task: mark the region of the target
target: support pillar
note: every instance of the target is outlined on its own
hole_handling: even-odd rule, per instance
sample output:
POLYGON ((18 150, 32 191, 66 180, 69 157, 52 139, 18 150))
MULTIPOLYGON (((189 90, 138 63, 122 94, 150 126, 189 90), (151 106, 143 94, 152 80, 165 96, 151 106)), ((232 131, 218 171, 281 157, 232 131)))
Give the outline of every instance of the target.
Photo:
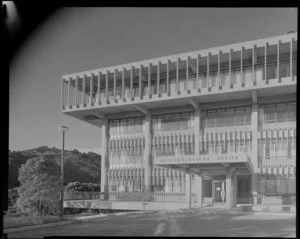
POLYGON ((97 86, 97 97, 98 95, 97 99, 97 103, 99 104, 101 100, 100 97, 100 86, 101 80, 100 82, 101 78, 101 73, 100 71, 98 75, 97 86))
POLYGON ((145 172, 144 177, 144 187, 145 191, 151 191, 152 187, 151 183, 152 181, 152 177, 151 179, 152 173, 152 160, 151 162, 152 156, 152 132, 151 128, 152 126, 152 122, 151 115, 152 114, 148 113, 145 118, 145 141, 144 160, 144 168, 145 172))
POLYGON ((192 200, 191 199, 191 175, 192 177, 191 172, 191 171, 188 167, 188 170, 187 168, 185 174, 186 179, 186 183, 185 198, 186 206, 187 208, 191 209, 192 200))
POLYGON ((83 106, 87 105, 86 104, 86 94, 85 96, 86 92, 86 88, 85 90, 86 84, 86 75, 84 75, 83 78, 83 82, 82 97, 83 97, 82 102, 83 106))
POLYGON ((258 159, 258 107, 257 102, 253 102, 252 109, 251 121, 252 141, 252 150, 251 161, 253 166, 252 179, 251 185, 252 189, 251 189, 253 197, 253 204, 257 204, 257 179, 258 159))
POLYGON ((234 207, 236 206, 236 197, 237 191, 236 189, 234 179, 236 182, 236 174, 235 170, 231 168, 227 168, 226 171, 226 208, 230 210, 234 207))
POLYGON ((64 102, 64 81, 65 81, 63 77, 61 80, 61 107, 64 111, 64 105, 65 107, 64 102))
POLYGON ((200 137, 201 121, 201 112, 199 108, 195 110, 195 154, 197 157, 200 153, 200 137))
POLYGON ((201 208, 202 206, 203 196, 202 198, 203 192, 202 194, 203 188, 203 176, 200 174, 196 174, 195 177, 195 187, 196 191, 197 199, 198 202, 197 207, 201 208))
POLYGON ((102 147, 101 166, 101 192, 104 193, 104 200, 108 200, 108 172, 109 164, 108 157, 108 142, 109 138, 108 129, 108 122, 107 118, 105 118, 103 119, 102 120, 101 132, 102 136, 101 141, 102 147))

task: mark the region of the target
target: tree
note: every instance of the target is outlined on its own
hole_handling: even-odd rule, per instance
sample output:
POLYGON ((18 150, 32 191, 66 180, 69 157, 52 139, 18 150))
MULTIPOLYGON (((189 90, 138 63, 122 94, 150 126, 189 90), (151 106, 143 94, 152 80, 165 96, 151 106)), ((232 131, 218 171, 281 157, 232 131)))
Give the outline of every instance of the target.
POLYGON ((9 207, 13 207, 15 204, 18 197, 18 189, 19 188, 16 187, 8 189, 8 205, 9 207))
POLYGON ((43 156, 34 158, 28 159, 26 163, 22 165, 19 171, 18 179, 20 183, 18 190, 19 197, 16 204, 18 208, 21 212, 25 213, 40 214, 57 214, 59 211, 60 189, 60 168, 58 164, 53 160, 48 159, 43 156))

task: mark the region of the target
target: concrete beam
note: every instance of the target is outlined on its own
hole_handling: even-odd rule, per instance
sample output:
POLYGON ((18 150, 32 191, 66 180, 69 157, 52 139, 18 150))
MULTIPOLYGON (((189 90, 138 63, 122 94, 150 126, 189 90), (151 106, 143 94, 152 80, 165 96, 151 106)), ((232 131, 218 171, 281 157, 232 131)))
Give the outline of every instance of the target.
POLYGON ((255 105, 257 102, 257 91, 252 91, 251 93, 252 97, 252 101, 255 105))
POLYGON ((136 108, 140 111, 145 114, 148 114, 149 112, 149 111, 146 107, 139 105, 135 105, 135 109, 136 108))
POLYGON ((199 103, 195 100, 191 98, 189 98, 188 101, 194 108, 194 109, 198 109, 199 107, 199 103))
POLYGON ((97 112, 99 113, 94 113, 92 114, 102 119, 105 119, 106 118, 105 114, 101 113, 97 112))
POLYGON ((229 163, 222 163, 223 166, 227 168, 230 166, 229 163))

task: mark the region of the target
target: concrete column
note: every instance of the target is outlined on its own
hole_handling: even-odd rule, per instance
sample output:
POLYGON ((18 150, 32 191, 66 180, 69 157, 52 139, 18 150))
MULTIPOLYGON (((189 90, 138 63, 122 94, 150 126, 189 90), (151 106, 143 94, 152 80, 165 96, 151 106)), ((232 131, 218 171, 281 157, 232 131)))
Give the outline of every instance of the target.
POLYGON ((102 136, 101 141, 102 146, 101 165, 101 192, 105 193, 104 194, 104 200, 107 200, 108 198, 108 171, 109 167, 108 152, 108 142, 109 138, 108 127, 108 122, 107 118, 103 118, 105 119, 102 119, 102 123, 101 127, 102 133, 101 131, 102 136))
POLYGON ((231 85, 232 80, 231 82, 231 76, 232 66, 231 62, 232 56, 232 49, 230 49, 229 54, 229 83, 232 89, 233 85, 232 83, 231 85))
POLYGON ((79 78, 80 77, 76 76, 75 83, 75 104, 76 108, 78 104, 78 84, 79 78))
POLYGON ((227 168, 226 171, 226 208, 228 209, 232 209, 233 205, 233 179, 232 181, 233 172, 232 168, 227 168))
POLYGON ((200 109, 196 109, 195 112, 195 154, 197 157, 200 153, 200 138, 201 122, 201 113, 200 109))
POLYGON ((202 207, 202 199, 203 201, 202 197, 203 193, 202 195, 203 185, 203 176, 200 174, 196 174, 195 177, 195 186, 197 198, 198 204, 197 206, 200 208, 202 207))
POLYGON ((86 84, 85 83, 86 79, 86 75, 84 75, 83 78, 83 87, 82 92, 83 100, 82 98, 84 107, 86 103, 86 98, 85 100, 86 96, 85 98, 86 88, 85 90, 86 84))
POLYGON ((134 68, 132 65, 131 69, 130 82, 130 91, 131 99, 135 98, 134 97, 133 88, 133 74, 134 68))
POLYGON ((152 156, 152 122, 151 115, 152 114, 148 113, 145 118, 145 140, 144 159, 144 166, 145 172, 144 177, 145 191, 151 191, 151 187, 152 177, 151 179, 152 173, 152 160, 151 162, 152 156))
POLYGON ((157 65, 157 94, 160 95, 160 60, 157 65))
POLYGON ((107 71, 106 74, 106 103, 108 103, 108 98, 109 100, 108 95, 108 79, 109 71, 107 71))
POLYGON ((61 106, 63 110, 64 108, 64 78, 62 78, 61 81, 61 106))
POLYGON ((197 54, 196 63, 196 88, 199 90, 201 88, 199 80, 199 61, 200 55, 197 54))
POLYGON ((122 99, 124 102, 125 96, 125 68, 123 68, 122 73, 122 91, 121 96, 122 94, 122 99))
POLYGON ((98 75, 97 88, 97 96, 98 94, 97 100, 98 105, 100 102, 100 89, 101 77, 101 73, 100 71, 98 75))
POLYGON ((218 77, 219 89, 222 89, 221 77, 220 76, 220 63, 221 51, 219 51, 218 54, 218 77))
POLYGON ((90 106, 92 104, 92 100, 93 88, 93 73, 91 73, 90 80, 90 96, 89 100, 90 106))
POLYGON ((256 174, 252 174, 251 179, 251 185, 252 195, 253 195, 251 203, 255 205, 259 204, 258 203, 258 196, 257 198, 258 192, 258 175, 256 174))
POLYGON ((235 169, 232 174, 232 179, 233 189, 232 194, 233 202, 232 207, 236 207, 237 203, 237 175, 235 169))
POLYGON ((188 83, 189 75, 189 57, 187 57, 186 62, 186 92, 190 91, 189 90, 189 81, 188 83))
POLYGON ((186 179, 186 184, 185 197, 186 207, 190 209, 191 207, 191 201, 192 203, 191 196, 191 190, 192 192, 191 188, 192 184, 191 186, 191 171, 188 167, 188 169, 186 169, 186 174, 185 172, 186 176, 185 175, 186 179))
POLYGON ((151 63, 149 63, 148 70, 148 96, 150 99, 151 93, 151 63))
POLYGON ((268 43, 266 43, 265 48, 265 52, 264 50, 265 56, 265 60, 264 64, 265 68, 264 74, 264 78, 266 82, 267 83, 268 83, 267 76, 267 53, 268 43))
POLYGON ((167 84, 167 95, 168 97, 170 93, 168 92, 170 92, 169 87, 169 68, 170 60, 167 60, 167 71, 166 69, 167 77, 166 75, 167 80, 166 78, 167 84))
POLYGON ((243 53, 244 47, 242 47, 241 50, 241 60, 240 65, 241 63, 240 67, 241 67, 240 71, 241 77, 240 76, 241 82, 241 86, 244 86, 243 81, 243 53))
POLYGON ((142 69, 143 65, 140 65, 139 72, 139 99, 143 98, 142 97, 142 69))
POLYGON ((280 78, 280 46, 281 42, 279 39, 277 46, 277 77, 279 82, 281 81, 280 78))
POLYGON ((293 39, 294 41, 293 37, 290 43, 290 75, 292 80, 293 76, 292 71, 293 70, 292 63, 292 54, 293 50, 292 52, 293 48, 293 39))
POLYGON ((176 79, 177 83, 176 81, 177 87, 177 94, 179 95, 180 94, 179 85, 179 62, 180 58, 177 58, 176 67, 176 79))
POLYGON ((208 53, 207 58, 207 88, 209 89, 211 86, 209 79, 209 63, 210 53, 208 53))
POLYGON ((256 61, 256 52, 255 54, 256 50, 256 45, 253 45, 252 54, 252 80, 254 85, 256 85, 255 69, 255 66, 254 68, 256 61))
POLYGON ((252 136, 252 153, 251 160, 253 167, 254 173, 253 171, 252 178, 252 192, 254 200, 253 204, 257 204, 257 178, 258 158, 258 107, 257 103, 254 103, 252 106, 251 124, 252 136))
POLYGON ((113 80, 114 86, 113 84, 114 90, 113 89, 114 94, 114 101, 116 101, 116 77, 117 73, 115 68, 114 73, 114 82, 113 80))
POLYGON ((68 106, 70 109, 71 103, 71 78, 69 78, 68 82, 67 80, 68 88, 68 106))

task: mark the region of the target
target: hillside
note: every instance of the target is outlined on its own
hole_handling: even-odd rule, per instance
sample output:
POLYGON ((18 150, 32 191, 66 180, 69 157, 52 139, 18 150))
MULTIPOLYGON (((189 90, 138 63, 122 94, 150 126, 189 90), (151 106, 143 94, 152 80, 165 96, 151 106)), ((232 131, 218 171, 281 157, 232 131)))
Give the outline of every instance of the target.
MULTIPOLYGON (((65 150, 65 162, 64 166, 65 172, 65 183, 77 181, 87 183, 100 183, 101 156, 97 154, 92 152, 86 153, 82 153, 77 150, 65 150)), ((31 158, 43 155, 45 157, 50 160, 55 160, 60 166, 60 156, 61 150, 54 147, 50 148, 46 146, 36 148, 27 150, 19 151, 9 151, 9 183, 8 187, 11 188, 19 186, 18 177, 18 171, 22 164, 26 163, 29 158, 31 158)))

